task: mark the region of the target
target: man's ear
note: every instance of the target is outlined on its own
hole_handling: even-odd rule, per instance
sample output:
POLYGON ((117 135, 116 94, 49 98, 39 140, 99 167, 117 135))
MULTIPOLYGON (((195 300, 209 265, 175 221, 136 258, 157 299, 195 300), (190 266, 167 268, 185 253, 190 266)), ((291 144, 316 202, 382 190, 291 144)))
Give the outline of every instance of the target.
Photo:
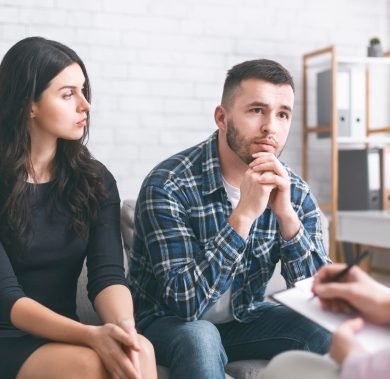
POLYGON ((221 131, 226 131, 227 127, 227 115, 226 111, 222 105, 218 105, 215 110, 214 114, 214 118, 216 123, 218 127, 221 131))

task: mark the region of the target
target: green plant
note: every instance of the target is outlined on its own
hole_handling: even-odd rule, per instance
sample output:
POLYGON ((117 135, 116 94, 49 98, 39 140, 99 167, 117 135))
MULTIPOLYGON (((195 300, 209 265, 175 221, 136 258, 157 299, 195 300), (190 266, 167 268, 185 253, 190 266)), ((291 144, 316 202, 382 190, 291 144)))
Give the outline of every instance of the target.
POLYGON ((374 38, 371 38, 369 42, 370 44, 370 46, 372 46, 380 44, 380 39, 376 37, 372 37, 374 38))

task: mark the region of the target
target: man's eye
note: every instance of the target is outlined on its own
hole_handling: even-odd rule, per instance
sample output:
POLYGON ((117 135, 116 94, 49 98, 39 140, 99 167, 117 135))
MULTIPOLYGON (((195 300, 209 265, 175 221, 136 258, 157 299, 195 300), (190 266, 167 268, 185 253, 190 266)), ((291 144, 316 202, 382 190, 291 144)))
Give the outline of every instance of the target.
POLYGON ((262 108, 253 108, 252 107, 251 112, 258 114, 263 113, 262 108))
POLYGON ((285 119, 289 119, 289 115, 285 112, 281 112, 280 115, 280 117, 285 119))

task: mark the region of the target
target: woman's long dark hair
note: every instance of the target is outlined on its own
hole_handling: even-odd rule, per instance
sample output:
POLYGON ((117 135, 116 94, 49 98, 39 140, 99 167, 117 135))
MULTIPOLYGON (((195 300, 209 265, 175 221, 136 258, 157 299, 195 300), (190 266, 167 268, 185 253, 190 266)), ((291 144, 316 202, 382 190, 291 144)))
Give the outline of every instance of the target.
MULTIPOLYGON (((17 42, 5 55, 0 66, 0 239, 4 242, 26 245, 31 219, 30 206, 27 201, 28 173, 33 174, 31 159, 30 114, 33 102, 37 102, 54 77, 71 64, 78 63, 85 77, 85 83, 83 91, 86 100, 90 102, 91 93, 88 76, 83 62, 74 51, 61 43, 38 37, 30 37, 17 42)), ((84 144, 88 137, 89 127, 89 114, 82 138, 78 140, 58 140, 53 170, 54 178, 53 188, 56 198, 70 211, 72 223, 69 227, 81 237, 86 237, 90 227, 97 217, 99 199, 104 196, 102 182, 101 167, 93 158, 84 144)))

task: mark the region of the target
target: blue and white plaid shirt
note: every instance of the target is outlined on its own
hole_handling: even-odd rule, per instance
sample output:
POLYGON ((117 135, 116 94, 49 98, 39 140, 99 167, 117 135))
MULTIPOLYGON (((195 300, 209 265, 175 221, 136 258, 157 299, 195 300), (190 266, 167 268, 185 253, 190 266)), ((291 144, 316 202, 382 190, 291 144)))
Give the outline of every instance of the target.
POLYGON ((288 242, 281 237, 276 217, 269 208, 254 222, 246 241, 227 223, 232 210, 223 183, 217 149, 217 131, 209 139, 166 160, 153 169, 144 181, 139 195, 135 213, 134 248, 130 251, 129 272, 128 277, 133 296, 137 322, 146 325, 147 320, 166 315, 175 315, 187 321, 200 319, 228 288, 232 290, 231 304, 234 319, 243 322, 248 322, 258 317, 267 304, 264 300, 264 292, 277 262, 281 260, 281 272, 288 286, 292 286, 294 282, 313 275, 322 264, 329 263, 323 244, 320 211, 306 183, 286 167, 291 181, 291 202, 301 222, 299 233, 288 242))

